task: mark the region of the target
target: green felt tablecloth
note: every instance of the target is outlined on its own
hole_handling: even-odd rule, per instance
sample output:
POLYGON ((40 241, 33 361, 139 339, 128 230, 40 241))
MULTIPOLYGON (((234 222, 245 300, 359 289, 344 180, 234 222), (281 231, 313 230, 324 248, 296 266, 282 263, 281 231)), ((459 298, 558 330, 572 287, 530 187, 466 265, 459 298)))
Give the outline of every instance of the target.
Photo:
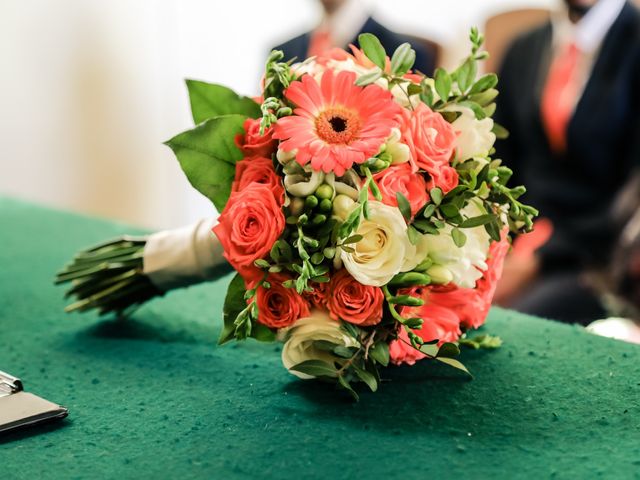
POLYGON ((388 380, 377 394, 364 393, 357 405, 325 385, 295 380, 281 365, 278 346, 253 343, 216 347, 215 342, 221 322, 222 299, 229 278, 171 294, 148 305, 125 322, 63 312, 63 289, 51 285, 55 271, 79 248, 132 229, 122 226, 0 198, 0 368, 21 377, 28 390, 68 406, 71 415, 62 423, 0 437, 0 471, 12 478, 278 478, 305 479, 380 478, 384 479, 515 478, 640 478, 640 347, 589 335, 584 330, 493 308, 485 329, 504 338, 504 347, 492 352, 465 351, 463 360, 476 377, 470 381, 424 362, 413 368, 393 368, 386 371, 388 380))

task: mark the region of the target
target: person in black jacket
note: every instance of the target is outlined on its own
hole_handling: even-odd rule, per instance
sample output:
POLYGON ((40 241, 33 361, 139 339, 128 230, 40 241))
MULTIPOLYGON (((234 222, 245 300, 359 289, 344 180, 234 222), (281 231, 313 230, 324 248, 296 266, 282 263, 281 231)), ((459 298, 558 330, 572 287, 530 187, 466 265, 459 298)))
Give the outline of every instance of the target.
POLYGON ((416 55, 414 69, 431 76, 435 68, 435 60, 436 52, 423 41, 415 37, 409 37, 390 31, 372 18, 359 0, 321 0, 324 13, 323 19, 316 29, 302 34, 274 48, 283 51, 285 55, 285 60, 295 59, 301 61, 310 56, 317 55, 333 47, 347 48, 350 43, 358 46, 357 36, 361 33, 370 33, 378 37, 390 57, 399 45, 405 42, 411 43, 416 55))
POLYGON ((584 272, 591 267, 600 267, 608 261, 617 233, 611 220, 612 203, 634 166, 640 164, 640 13, 626 0, 565 0, 567 10, 562 18, 553 16, 551 21, 517 39, 510 48, 502 64, 496 120, 510 130, 510 137, 496 144, 498 155, 517 173, 513 183, 527 185, 526 202, 537 207, 550 222, 553 230, 549 239, 534 255, 514 259, 506 265, 502 284, 497 295, 498 302, 524 312, 568 322, 588 323, 606 315, 598 298, 584 281, 584 272))

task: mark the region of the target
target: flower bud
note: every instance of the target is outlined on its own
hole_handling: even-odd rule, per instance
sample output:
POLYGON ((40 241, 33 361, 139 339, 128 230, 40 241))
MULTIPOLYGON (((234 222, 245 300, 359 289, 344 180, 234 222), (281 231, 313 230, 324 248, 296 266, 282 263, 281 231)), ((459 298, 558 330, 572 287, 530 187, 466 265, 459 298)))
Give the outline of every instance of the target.
POLYGON ((311 195, 306 198, 305 202, 305 206, 307 209, 311 209, 315 208, 318 204, 319 202, 317 197, 313 195, 311 195))
POLYGON ((326 216, 322 214, 319 214, 314 216, 311 223, 315 226, 323 224, 326 220, 327 218, 326 216))
POLYGON ((304 210, 305 202, 302 198, 294 197, 291 201, 289 208, 290 211, 292 215, 296 216, 300 215, 303 211, 304 210))
POLYGON ((449 269, 440 265, 434 265, 427 270, 427 274, 431 277, 432 283, 439 284, 446 284, 450 283, 453 279, 453 275, 449 269))
POLYGON ((320 199, 330 199, 333 197, 333 193, 334 193, 333 189, 330 185, 326 184, 321 184, 317 189, 315 193, 316 196, 320 199))
POLYGON ((297 148, 291 151, 286 151, 279 149, 278 148, 276 155, 276 157, 278 161, 281 165, 285 165, 295 158, 297 152, 297 148))
POLYGON ((406 287, 410 286, 423 285, 427 285, 431 283, 431 279, 429 275, 426 275, 422 273, 414 272, 406 272, 395 275, 389 283, 390 286, 406 287))
POLYGON ((354 200, 348 196, 343 194, 338 194, 335 198, 333 202, 333 215, 334 215, 344 221, 348 216, 351 212, 355 204, 354 200))
POLYGON ((320 203, 319 206, 319 210, 323 212, 330 212, 332 209, 332 204, 331 200, 327 199, 323 199, 320 203))

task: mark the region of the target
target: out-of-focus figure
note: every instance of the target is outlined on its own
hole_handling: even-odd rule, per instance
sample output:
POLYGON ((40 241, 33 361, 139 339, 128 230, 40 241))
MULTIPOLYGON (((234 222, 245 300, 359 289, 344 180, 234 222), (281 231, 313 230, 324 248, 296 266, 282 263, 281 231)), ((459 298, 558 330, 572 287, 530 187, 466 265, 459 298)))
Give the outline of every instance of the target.
POLYGON ((320 0, 324 13, 320 24, 312 31, 304 33, 274 48, 284 52, 286 60, 296 58, 300 60, 307 57, 321 54, 335 47, 346 48, 351 44, 358 45, 357 38, 360 33, 371 33, 377 36, 389 55, 401 44, 409 41, 416 52, 416 60, 413 68, 429 75, 434 71, 436 59, 436 47, 426 40, 398 34, 389 30, 372 18, 364 5, 358 0, 320 0))
POLYGON ((537 207, 546 218, 534 237, 533 246, 515 247, 496 297, 499 303, 521 311, 568 322, 588 323, 606 315, 598 296, 585 280, 584 272, 591 267, 600 267, 608 262, 618 234, 611 216, 612 206, 634 166, 640 164, 640 16, 636 8, 624 0, 565 0, 566 9, 539 28, 523 35, 512 44, 503 62, 496 120, 510 131, 510 138, 497 144, 498 154, 519 173, 515 183, 528 185, 527 202, 537 207), (535 243, 544 244, 534 252, 535 243))

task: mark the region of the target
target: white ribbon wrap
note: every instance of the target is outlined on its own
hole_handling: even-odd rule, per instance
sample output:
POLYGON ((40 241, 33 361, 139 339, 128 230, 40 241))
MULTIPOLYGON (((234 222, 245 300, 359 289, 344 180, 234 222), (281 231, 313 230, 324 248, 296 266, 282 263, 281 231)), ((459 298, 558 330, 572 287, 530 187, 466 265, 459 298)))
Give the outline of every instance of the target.
POLYGON ((143 260, 143 271, 149 278, 155 286, 164 291, 180 288, 210 280, 220 276, 222 270, 228 265, 223 255, 223 249, 219 241, 212 231, 213 226, 217 223, 214 219, 204 219, 192 225, 177 229, 160 232, 151 235, 148 239, 144 249, 143 260))

